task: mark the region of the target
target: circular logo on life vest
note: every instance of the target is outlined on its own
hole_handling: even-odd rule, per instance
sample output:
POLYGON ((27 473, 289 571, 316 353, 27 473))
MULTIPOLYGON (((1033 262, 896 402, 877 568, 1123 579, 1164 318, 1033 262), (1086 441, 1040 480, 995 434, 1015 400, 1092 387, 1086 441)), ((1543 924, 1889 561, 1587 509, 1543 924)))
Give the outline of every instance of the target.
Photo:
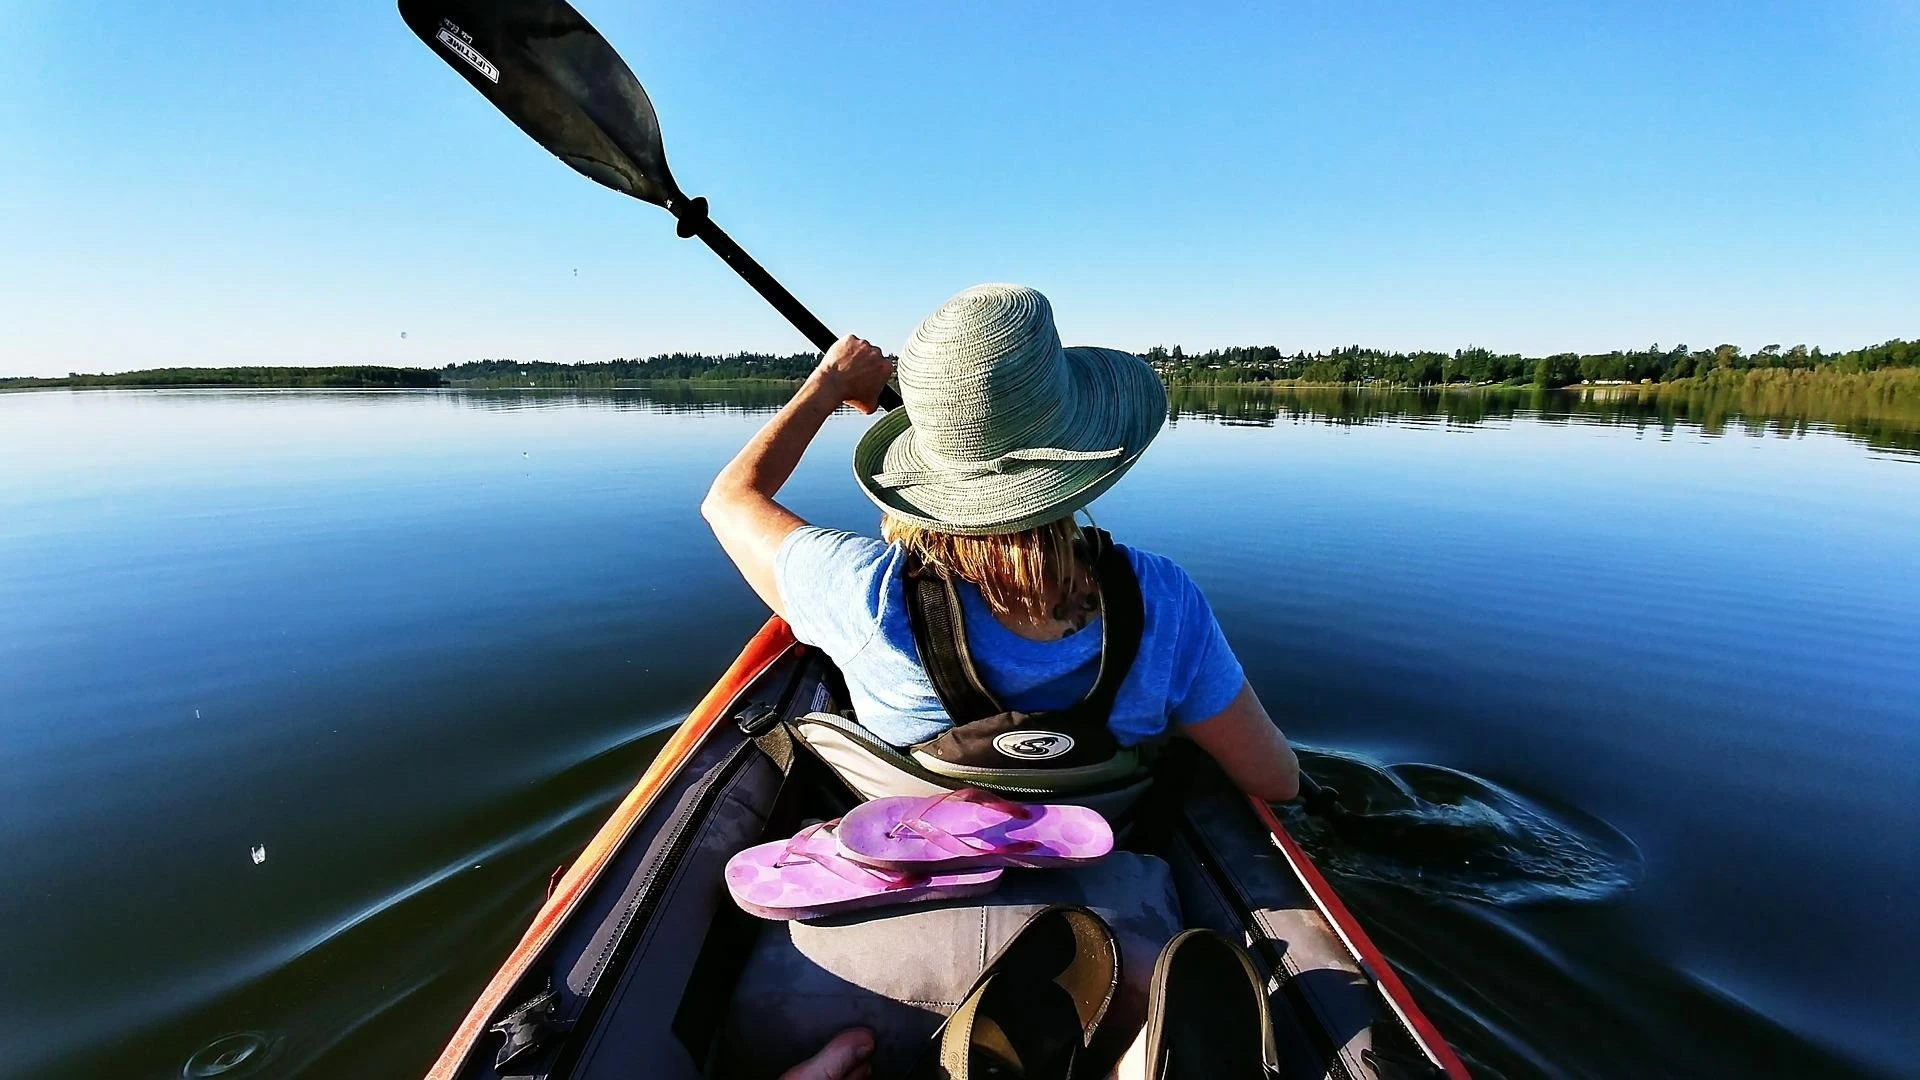
POLYGON ((1047 760, 1067 754, 1074 746, 1074 739, 1066 734, 1044 731, 1014 731, 1000 734, 991 741, 996 751, 1006 756, 1029 761, 1047 760))

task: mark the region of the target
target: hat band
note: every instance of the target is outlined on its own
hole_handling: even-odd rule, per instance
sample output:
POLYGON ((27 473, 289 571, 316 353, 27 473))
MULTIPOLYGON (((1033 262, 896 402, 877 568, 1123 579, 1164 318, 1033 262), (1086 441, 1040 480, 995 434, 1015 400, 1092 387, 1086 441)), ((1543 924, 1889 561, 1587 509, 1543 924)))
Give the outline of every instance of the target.
POLYGON ((1124 446, 1102 450, 1080 451, 1049 447, 1015 449, 991 460, 946 468, 896 470, 878 473, 871 477, 871 484, 890 490, 1004 474, 1017 471, 1031 464, 1060 462, 1105 460, 1120 457, 1124 452, 1124 446))

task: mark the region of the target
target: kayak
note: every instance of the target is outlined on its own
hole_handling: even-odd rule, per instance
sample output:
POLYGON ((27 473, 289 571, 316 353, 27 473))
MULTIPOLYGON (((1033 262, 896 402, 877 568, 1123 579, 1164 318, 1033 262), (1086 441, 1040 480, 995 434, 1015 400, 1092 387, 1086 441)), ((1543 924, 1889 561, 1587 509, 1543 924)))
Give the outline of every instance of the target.
MULTIPOLYGON (((549 897, 427 1073, 429 1080, 775 1077, 794 1061, 772 1050, 796 1013, 827 1011, 850 996, 806 959, 807 943, 829 930, 753 918, 731 904, 722 876, 727 859, 747 846, 782 836, 793 821, 837 817, 856 800, 830 771, 766 736, 784 720, 835 709, 845 686, 827 657, 799 643, 776 617, 763 627, 679 728, 573 864, 551 885, 549 897)), ((1163 905, 1183 927, 1210 927, 1244 944, 1267 979, 1272 1022, 1286 1077, 1466 1079, 1467 1071, 1355 919, 1267 805, 1241 795, 1203 760, 1183 770, 1177 797, 1141 800, 1114 856, 1168 881, 1163 905)), ((910 1016, 927 1009, 927 1031, 942 1019, 939 1001, 878 1001, 910 1016)), ((930 942, 887 961, 907 974, 941 951, 930 942)), ((820 1018, 838 1027, 873 1022, 872 1001, 848 1016, 820 1018)), ((881 1077, 890 1035, 878 1030, 874 1075, 881 1077)), ((992 904, 993 895, 957 903, 992 904)))

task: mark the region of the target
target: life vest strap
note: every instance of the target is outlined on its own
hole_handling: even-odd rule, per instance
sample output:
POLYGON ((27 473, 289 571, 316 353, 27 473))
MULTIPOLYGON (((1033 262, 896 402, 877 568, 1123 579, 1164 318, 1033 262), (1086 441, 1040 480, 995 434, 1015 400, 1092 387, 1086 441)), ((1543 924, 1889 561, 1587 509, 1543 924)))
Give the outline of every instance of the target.
POLYGON ((968 650, 960 599, 954 581, 910 556, 904 585, 910 624, 921 663, 955 728, 915 749, 953 764, 1026 768, 1070 768, 1108 759, 1121 752, 1107 725, 1120 689, 1137 656, 1144 628, 1144 603, 1131 562, 1104 531, 1092 528, 1088 530, 1090 559, 1102 598, 1102 649, 1095 684, 1079 702, 1054 712, 1027 714, 1009 711, 983 686, 968 650))
POLYGON ((957 726, 1006 711, 979 680, 967 650, 962 609, 955 585, 945 574, 925 568, 913 558, 904 583, 910 626, 919 658, 947 714, 957 726))

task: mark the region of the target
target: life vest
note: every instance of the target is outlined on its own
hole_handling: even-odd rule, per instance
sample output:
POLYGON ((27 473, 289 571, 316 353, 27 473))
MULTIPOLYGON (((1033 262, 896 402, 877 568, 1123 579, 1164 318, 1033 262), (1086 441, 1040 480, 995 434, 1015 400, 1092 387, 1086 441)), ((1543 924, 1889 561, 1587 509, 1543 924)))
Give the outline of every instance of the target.
POLYGON ((818 710, 795 718, 791 732, 862 797, 931 793, 962 786, 986 788, 1017 798, 1062 797, 1107 811, 1132 803, 1151 778, 1140 748, 1121 747, 1108 726, 1115 700, 1139 650, 1144 627, 1144 603, 1130 560, 1103 530, 1089 529, 1085 553, 1101 592, 1101 658, 1095 682, 1083 699, 1063 709, 1033 713, 1006 709, 985 687, 968 653, 962 608, 955 581, 910 557, 902 586, 918 657, 954 726, 933 739, 902 749, 881 741, 853 720, 818 710))
POLYGON ((1137 755, 1121 747, 1108 727, 1114 704, 1139 650, 1144 624, 1143 599, 1130 561, 1103 530, 1090 530, 1086 553, 1100 590, 1102 648, 1096 682, 1081 700, 1063 709, 1029 714, 1007 709, 985 687, 972 662, 965 635, 963 608, 954 580, 945 573, 909 560, 904 588, 909 621, 919 659, 954 727, 935 738, 910 748, 928 769, 963 780, 978 778, 978 770, 1015 773, 1030 777, 1045 773, 1092 773, 1097 777, 1124 776, 1137 768, 1137 755))

